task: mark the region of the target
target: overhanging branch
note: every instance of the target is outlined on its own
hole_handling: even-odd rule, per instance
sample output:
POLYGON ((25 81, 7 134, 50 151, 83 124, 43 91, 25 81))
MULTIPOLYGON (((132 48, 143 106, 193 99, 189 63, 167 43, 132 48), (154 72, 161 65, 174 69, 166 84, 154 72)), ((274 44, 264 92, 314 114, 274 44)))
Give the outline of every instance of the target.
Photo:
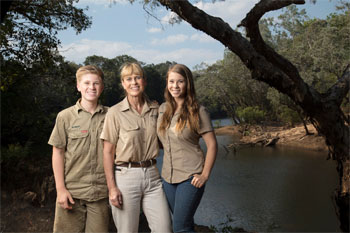
POLYGON ((340 79, 327 91, 326 95, 328 100, 335 102, 338 105, 336 106, 340 106, 343 100, 349 92, 350 84, 350 64, 349 64, 344 71, 340 79))
POLYGON ((264 14, 270 11, 280 9, 289 5, 294 4, 303 4, 306 2, 303 0, 262 0, 252 8, 252 9, 241 22, 238 26, 244 26, 246 29, 247 35, 250 39, 250 41, 254 48, 270 62, 275 65, 281 70, 287 74, 297 85, 304 85, 303 81, 300 76, 297 68, 290 62, 265 43, 261 35, 259 27, 259 21, 264 14))

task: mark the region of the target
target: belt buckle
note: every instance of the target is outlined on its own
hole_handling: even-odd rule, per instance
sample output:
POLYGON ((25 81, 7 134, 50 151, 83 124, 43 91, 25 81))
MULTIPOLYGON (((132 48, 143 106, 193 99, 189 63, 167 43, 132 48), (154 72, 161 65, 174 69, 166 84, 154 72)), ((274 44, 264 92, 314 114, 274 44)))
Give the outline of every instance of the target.
POLYGON ((146 163, 144 161, 140 161, 138 162, 141 168, 142 167, 143 169, 144 165, 142 164, 146 163))

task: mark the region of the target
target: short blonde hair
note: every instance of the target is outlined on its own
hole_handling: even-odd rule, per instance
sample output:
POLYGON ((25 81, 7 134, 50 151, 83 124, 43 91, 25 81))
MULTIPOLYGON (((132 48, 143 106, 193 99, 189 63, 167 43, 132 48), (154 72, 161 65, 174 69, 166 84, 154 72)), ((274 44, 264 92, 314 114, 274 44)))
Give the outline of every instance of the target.
POLYGON ((123 64, 120 69, 120 76, 121 82, 127 76, 129 76, 133 74, 141 76, 144 79, 146 79, 143 69, 139 63, 133 62, 127 62, 123 64))
POLYGON ((100 77, 103 82, 104 78, 104 75, 102 70, 98 67, 94 65, 87 65, 79 68, 76 73, 76 79, 78 83, 80 81, 82 76, 86 74, 94 74, 100 77))

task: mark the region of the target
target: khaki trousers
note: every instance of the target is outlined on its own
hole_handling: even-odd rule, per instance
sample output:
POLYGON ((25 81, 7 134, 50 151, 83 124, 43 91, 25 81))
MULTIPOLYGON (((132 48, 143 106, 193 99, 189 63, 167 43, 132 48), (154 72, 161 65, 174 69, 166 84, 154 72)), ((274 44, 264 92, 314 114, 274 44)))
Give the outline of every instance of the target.
POLYGON ((154 165, 147 168, 138 168, 118 167, 115 174, 117 186, 121 190, 123 201, 122 210, 112 205, 111 204, 113 218, 119 233, 133 233, 138 231, 140 211, 141 207, 147 219, 151 231, 161 233, 172 232, 170 213, 167 201, 163 189, 159 173, 157 167, 154 165))
POLYGON ((63 209, 56 201, 56 209, 55 214, 54 227, 53 232, 103 232, 108 232, 108 229, 110 213, 108 202, 108 198, 107 198, 96 201, 90 202, 84 200, 78 199, 74 199, 75 204, 73 205, 71 210, 63 209))

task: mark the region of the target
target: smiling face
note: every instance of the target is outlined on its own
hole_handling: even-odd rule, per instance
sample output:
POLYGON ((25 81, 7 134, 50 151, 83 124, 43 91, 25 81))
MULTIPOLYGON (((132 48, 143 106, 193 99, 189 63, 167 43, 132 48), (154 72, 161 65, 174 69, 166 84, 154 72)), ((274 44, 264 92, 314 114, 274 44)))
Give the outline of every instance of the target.
POLYGON ((80 93, 81 93, 82 101, 86 101, 96 103, 101 94, 103 90, 103 83, 101 77, 95 74, 89 73, 82 75, 78 81, 77 82, 77 88, 80 93))
POLYGON ((145 89, 146 84, 146 80, 141 76, 137 74, 132 74, 125 76, 122 80, 122 85, 124 89, 128 96, 133 97, 141 97, 145 89))
POLYGON ((186 92, 186 81, 184 77, 178 73, 174 72, 170 72, 168 76, 167 87, 168 90, 171 95, 174 99, 181 99, 185 98, 186 92))

